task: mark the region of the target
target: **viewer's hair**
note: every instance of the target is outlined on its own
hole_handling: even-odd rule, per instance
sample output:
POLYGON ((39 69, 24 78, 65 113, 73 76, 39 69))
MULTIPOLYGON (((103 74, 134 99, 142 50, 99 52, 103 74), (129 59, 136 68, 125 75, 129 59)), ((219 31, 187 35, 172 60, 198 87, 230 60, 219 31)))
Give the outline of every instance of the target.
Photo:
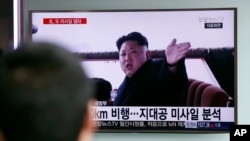
POLYGON ((127 35, 125 35, 121 37, 116 41, 116 45, 119 51, 120 51, 120 49, 122 45, 125 41, 136 41, 139 45, 148 47, 148 42, 147 38, 140 33, 138 32, 132 32, 127 35))
POLYGON ((4 52, 0 47, 0 58, 3 56, 4 52))
POLYGON ((81 66, 78 58, 72 53, 60 46, 52 43, 40 42, 31 42, 22 44, 14 51, 4 55, 0 63, 3 69, 0 70, 0 127, 7 141, 76 141, 83 126, 83 122, 87 112, 87 104, 92 97, 93 99, 93 88, 92 84, 85 74, 85 73, 81 66))

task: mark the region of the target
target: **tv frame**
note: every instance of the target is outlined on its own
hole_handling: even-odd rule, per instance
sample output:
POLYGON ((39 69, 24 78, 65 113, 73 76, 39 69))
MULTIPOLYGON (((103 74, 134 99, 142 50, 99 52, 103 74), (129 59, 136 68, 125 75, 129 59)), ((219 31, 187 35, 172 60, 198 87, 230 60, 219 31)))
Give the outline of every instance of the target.
MULTIPOLYGON (((71 13, 78 12, 155 12, 153 11, 159 12, 163 11, 167 12, 173 11, 171 12, 178 11, 204 11, 225 10, 232 10, 234 13, 234 65, 234 106, 233 104, 234 110, 234 124, 238 124, 238 109, 238 102, 237 83, 238 85, 237 76, 237 25, 237 8, 235 7, 220 7, 218 8, 190 8, 170 9, 123 9, 103 10, 30 10, 28 11, 29 15, 29 27, 28 31, 29 31, 28 37, 32 40, 32 14, 35 13, 66 12, 73 12, 71 13)), ((128 133, 229 133, 229 129, 227 130, 213 130, 185 129, 179 129, 175 130, 171 129, 154 129, 150 130, 136 129, 137 130, 132 129, 122 130, 118 128, 116 129, 99 129, 96 131, 102 133, 109 132, 107 133, 113 132, 117 133, 121 132, 128 133)), ((118 55, 118 53, 117 52, 113 52, 114 54, 115 55, 110 58, 105 56, 100 56, 96 58, 91 56, 91 54, 89 58, 83 57, 85 61, 86 60, 106 59, 113 60, 117 59, 118 55)), ((192 58, 196 58, 191 54, 189 57, 192 58)), ((87 54, 83 54, 83 56, 89 55, 87 54)))

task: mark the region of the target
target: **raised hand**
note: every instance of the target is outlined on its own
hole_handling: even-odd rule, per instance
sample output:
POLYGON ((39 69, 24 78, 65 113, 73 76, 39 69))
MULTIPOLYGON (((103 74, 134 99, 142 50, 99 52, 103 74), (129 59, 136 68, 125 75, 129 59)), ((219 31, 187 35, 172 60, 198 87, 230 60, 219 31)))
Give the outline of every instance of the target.
POLYGON ((167 61, 168 64, 175 64, 180 60, 185 57, 186 54, 191 46, 190 42, 185 42, 177 44, 176 43, 176 39, 173 39, 169 45, 167 47, 165 51, 165 54, 167 61))

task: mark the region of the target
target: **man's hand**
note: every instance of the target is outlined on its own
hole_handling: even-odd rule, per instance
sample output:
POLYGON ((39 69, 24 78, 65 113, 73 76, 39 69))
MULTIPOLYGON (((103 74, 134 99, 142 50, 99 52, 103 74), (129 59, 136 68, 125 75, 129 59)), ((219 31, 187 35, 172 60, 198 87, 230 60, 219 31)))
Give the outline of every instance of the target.
POLYGON ((169 45, 167 47, 165 51, 165 53, 166 59, 168 64, 175 64, 180 60, 185 57, 186 54, 191 46, 190 42, 185 42, 177 44, 176 43, 176 39, 173 39, 169 45))

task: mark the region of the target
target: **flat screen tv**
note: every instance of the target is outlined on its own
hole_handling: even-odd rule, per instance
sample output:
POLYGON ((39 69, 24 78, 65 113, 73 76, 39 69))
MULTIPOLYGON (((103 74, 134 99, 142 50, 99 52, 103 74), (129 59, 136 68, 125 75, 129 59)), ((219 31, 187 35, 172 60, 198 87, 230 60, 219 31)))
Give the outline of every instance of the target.
MULTIPOLYGON (((93 124, 99 127, 99 132, 192 132, 203 133, 228 132, 231 125, 237 123, 237 80, 236 75, 237 41, 237 8, 204 8, 202 9, 161 9, 153 10, 149 9, 137 10, 110 10, 66 11, 29 11, 30 21, 29 29, 30 33, 30 38, 34 41, 42 40, 55 42, 62 45, 78 56, 87 75, 94 83, 96 87, 96 104, 92 109, 92 114, 93 124), (140 33, 148 40, 147 50, 152 54, 146 58, 154 62, 161 62, 162 67, 154 68, 154 65, 141 68, 146 65, 143 63, 132 75, 128 76, 122 70, 122 65, 121 57, 125 57, 128 60, 136 60, 132 57, 139 58, 137 50, 130 49, 123 51, 126 46, 122 41, 122 46, 119 52, 116 45, 118 39, 133 32, 140 33), (189 42, 191 46, 185 54, 181 65, 174 66, 178 69, 182 68, 186 74, 186 83, 182 83, 175 85, 171 85, 177 83, 178 79, 170 69, 172 66, 167 63, 166 56, 166 50, 171 42, 176 45, 182 43, 189 42), (121 104, 116 104, 118 100, 128 101, 121 104), (176 44, 173 43, 173 39, 176 39, 176 44), (185 102, 179 105, 178 101, 185 102), (157 69, 164 67, 163 71, 157 69), (142 72, 146 73, 143 75, 138 75, 142 72), (178 93, 172 94, 177 89, 178 93), (129 55, 135 53, 133 57, 129 55)), ((136 63, 128 62, 125 66, 128 70, 134 67, 136 63)), ((131 42, 139 46, 144 46, 131 38, 131 42)))

